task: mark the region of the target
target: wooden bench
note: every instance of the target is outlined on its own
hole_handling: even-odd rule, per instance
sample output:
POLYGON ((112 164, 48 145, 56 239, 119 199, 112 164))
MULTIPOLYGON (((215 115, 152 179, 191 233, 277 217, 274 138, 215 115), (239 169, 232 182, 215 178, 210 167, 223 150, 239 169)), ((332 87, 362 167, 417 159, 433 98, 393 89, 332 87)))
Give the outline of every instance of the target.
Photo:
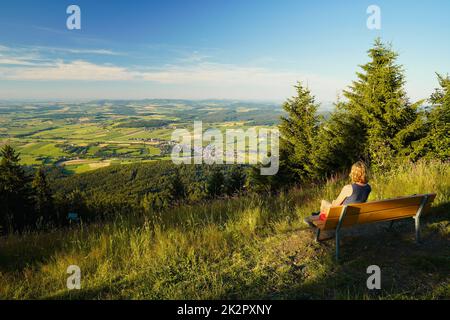
POLYGON ((353 204, 335 207, 330 208, 326 221, 317 221, 313 222, 317 228, 316 241, 322 241, 327 239, 320 240, 320 231, 335 230, 336 248, 336 260, 339 259, 340 231, 342 228, 351 227, 357 225, 386 221, 391 221, 391 228, 394 221, 411 217, 415 219, 415 225, 416 241, 420 243, 420 218, 423 213, 428 210, 437 194, 422 194, 389 199, 385 200, 368 202, 359 204, 353 204))

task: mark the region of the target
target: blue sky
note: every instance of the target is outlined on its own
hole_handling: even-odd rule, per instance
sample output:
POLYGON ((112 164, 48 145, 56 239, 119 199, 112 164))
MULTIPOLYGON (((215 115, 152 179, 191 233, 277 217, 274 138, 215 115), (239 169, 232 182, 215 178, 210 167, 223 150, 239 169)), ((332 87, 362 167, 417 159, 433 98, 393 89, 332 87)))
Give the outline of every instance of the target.
POLYGON ((400 53, 399 62, 404 65, 407 78, 407 91, 412 100, 427 97, 437 85, 435 72, 450 73, 450 36, 450 1, 376 1, 225 0, 143 1, 46 0, 36 1, 15 0, 0 2, 0 99, 55 99, 62 100, 107 98, 118 99, 168 98, 206 99, 210 98, 282 101, 294 93, 293 86, 297 80, 307 83, 320 102, 331 102, 353 80, 359 65, 367 61, 366 53, 377 36, 393 44, 394 49, 400 53), (67 30, 66 25, 66 9, 71 3, 81 7, 81 30, 67 30), (381 8, 381 30, 369 30, 365 24, 369 15, 365 12, 370 4, 381 8))

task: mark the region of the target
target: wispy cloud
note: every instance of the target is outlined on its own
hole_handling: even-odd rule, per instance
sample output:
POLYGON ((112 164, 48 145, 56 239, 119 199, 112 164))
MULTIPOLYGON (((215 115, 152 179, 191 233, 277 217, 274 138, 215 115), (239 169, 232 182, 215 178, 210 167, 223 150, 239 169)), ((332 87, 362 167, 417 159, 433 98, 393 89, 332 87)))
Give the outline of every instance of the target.
POLYGON ((119 52, 114 51, 106 49, 84 49, 57 47, 49 47, 37 46, 30 47, 30 49, 36 50, 42 52, 64 53, 77 54, 101 55, 110 55, 114 56, 125 55, 125 53, 119 52))
POLYGON ((336 88, 342 89, 345 85, 336 79, 319 75, 309 74, 294 70, 278 70, 270 68, 219 63, 210 61, 211 57, 197 52, 185 55, 180 58, 173 59, 173 63, 160 66, 121 66, 109 63, 96 63, 80 58, 76 58, 78 54, 115 55, 112 51, 101 49, 72 49, 48 47, 27 47, 28 50, 20 49, 14 49, 4 46, 0 46, 0 80, 29 81, 96 81, 107 82, 120 81, 124 82, 135 81, 184 89, 189 87, 204 88, 205 92, 213 92, 217 95, 234 97, 238 96, 245 98, 246 93, 256 96, 280 98, 289 96, 292 91, 292 86, 299 80, 305 81, 324 99, 333 100, 336 94, 336 88), (70 57, 50 59, 44 52, 68 53, 70 57))
POLYGON ((0 69, 0 77, 4 80, 15 80, 54 81, 67 80, 90 81, 103 81, 132 80, 134 75, 127 70, 127 69, 119 67, 106 65, 100 65, 80 60, 74 61, 67 63, 60 60, 54 62, 50 65, 46 66, 35 66, 27 68, 10 68, 9 72, 6 72, 6 68, 0 69))
POLYGON ((57 60, 48 65, 42 66, 29 63, 34 67, 24 68, 14 68, 6 75, 4 75, 4 79, 15 80, 80 80, 103 81, 116 81, 137 80, 150 81, 168 84, 185 84, 190 83, 221 84, 246 84, 263 85, 279 83, 293 83, 301 77, 301 73, 288 71, 279 71, 262 68, 240 66, 207 62, 203 62, 187 65, 167 65, 160 67, 151 69, 145 68, 140 69, 138 68, 131 69, 107 64, 97 64, 81 60, 77 60, 69 62, 65 62, 61 60, 57 60))
POLYGON ((56 59, 51 57, 62 57, 73 60, 84 58, 87 56, 121 56, 126 54, 107 49, 87 48, 71 48, 59 47, 37 46, 25 46, 12 48, 4 45, 0 45, 0 65, 16 65, 39 66, 49 66, 48 61, 53 61, 56 59))
POLYGON ((27 50, 12 48, 6 46, 0 45, 0 65, 8 65, 15 66, 13 65, 28 66, 32 66, 37 65, 44 66, 47 59, 42 59, 41 57, 31 50, 27 50))
POLYGON ((16 66, 14 65, 23 66, 31 66, 36 65, 35 63, 25 60, 21 59, 9 58, 2 58, 2 56, 0 53, 0 65, 7 65, 16 66))

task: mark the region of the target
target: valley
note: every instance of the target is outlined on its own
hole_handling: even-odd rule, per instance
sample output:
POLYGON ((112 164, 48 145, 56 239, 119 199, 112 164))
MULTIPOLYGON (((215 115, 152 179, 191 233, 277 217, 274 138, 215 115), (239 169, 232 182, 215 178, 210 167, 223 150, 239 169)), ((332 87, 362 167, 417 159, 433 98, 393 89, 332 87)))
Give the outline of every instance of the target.
POLYGON ((67 173, 80 173, 114 165, 138 162, 150 162, 169 159, 172 145, 171 135, 174 130, 180 128, 190 128, 195 120, 202 120, 205 128, 214 127, 223 130, 227 128, 268 127, 274 126, 282 113, 280 106, 275 104, 234 101, 142 100, 140 101, 98 101, 79 103, 18 103, 6 102, 0 103, 0 145, 10 144, 20 152, 21 164, 29 166, 48 165, 56 165, 64 168, 67 173))

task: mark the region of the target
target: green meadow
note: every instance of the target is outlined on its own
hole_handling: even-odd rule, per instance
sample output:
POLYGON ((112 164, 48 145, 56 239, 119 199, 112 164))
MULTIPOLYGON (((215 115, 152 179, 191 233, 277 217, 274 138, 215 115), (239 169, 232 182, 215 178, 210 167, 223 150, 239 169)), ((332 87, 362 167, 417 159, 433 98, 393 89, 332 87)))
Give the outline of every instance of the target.
POLYGON ((423 243, 419 245, 414 242, 414 224, 412 219, 397 223, 392 231, 384 222, 346 231, 342 243, 342 257, 339 263, 334 262, 334 242, 315 243, 312 231, 302 223, 302 218, 316 209, 321 198, 332 199, 348 179, 342 177, 329 180, 325 185, 291 189, 273 197, 261 196, 256 194, 176 207, 158 214, 140 214, 118 218, 110 222, 82 225, 46 232, 32 232, 21 235, 12 234, 4 237, 0 243, 0 298, 7 299, 280 299, 450 299, 450 293, 450 168, 448 164, 436 162, 403 165, 388 173, 372 176, 371 183, 373 190, 370 200, 413 194, 436 192, 437 196, 431 210, 423 219, 423 243), (382 274, 382 290, 367 290, 367 268, 370 264, 380 266, 382 274), (81 290, 67 290, 67 267, 76 264, 82 269, 81 290))

